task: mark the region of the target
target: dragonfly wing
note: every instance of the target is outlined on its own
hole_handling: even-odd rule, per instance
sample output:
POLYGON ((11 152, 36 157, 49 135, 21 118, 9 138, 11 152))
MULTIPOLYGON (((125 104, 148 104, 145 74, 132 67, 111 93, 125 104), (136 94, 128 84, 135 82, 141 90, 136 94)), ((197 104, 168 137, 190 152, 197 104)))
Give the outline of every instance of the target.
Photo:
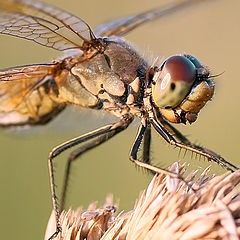
POLYGON ((207 1, 205 0, 174 0, 174 1, 162 7, 155 9, 150 10, 143 13, 132 16, 111 21, 100 26, 96 28, 94 32, 97 36, 108 37, 114 35, 116 35, 121 36, 126 34, 141 25, 145 23, 170 14, 175 12, 185 7, 187 7, 200 2, 207 1))
POLYGON ((19 125, 32 124, 43 124, 47 122, 67 106, 63 99, 60 99, 58 95, 57 83, 59 76, 55 74, 58 72, 59 64, 43 64, 41 65, 32 65, 14 68, 0 71, 0 125, 3 126, 19 125))
POLYGON ((0 33, 15 36, 34 41, 42 45, 61 51, 69 49, 78 48, 84 51, 83 43, 93 41, 95 37, 89 26, 80 18, 68 12, 62 10, 56 7, 54 7, 46 3, 23 0, 0 0, 0 33))

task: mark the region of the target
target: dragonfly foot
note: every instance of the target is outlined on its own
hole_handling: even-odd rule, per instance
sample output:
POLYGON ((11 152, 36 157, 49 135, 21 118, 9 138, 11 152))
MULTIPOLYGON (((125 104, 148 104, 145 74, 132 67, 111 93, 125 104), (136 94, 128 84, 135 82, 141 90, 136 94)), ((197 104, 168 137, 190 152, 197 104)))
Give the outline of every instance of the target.
POLYGON ((57 225, 56 232, 54 232, 50 238, 47 240, 51 240, 57 237, 60 232, 61 234, 62 229, 59 225, 58 227, 57 225))

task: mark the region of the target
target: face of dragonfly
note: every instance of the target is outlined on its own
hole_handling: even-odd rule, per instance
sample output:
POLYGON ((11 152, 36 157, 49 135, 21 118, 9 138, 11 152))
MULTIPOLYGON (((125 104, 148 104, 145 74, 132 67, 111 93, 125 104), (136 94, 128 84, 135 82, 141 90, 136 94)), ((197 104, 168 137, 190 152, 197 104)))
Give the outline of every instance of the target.
POLYGON ((202 65, 198 59, 190 55, 184 55, 180 56, 172 56, 166 59, 162 64, 155 72, 153 78, 152 93, 154 102, 159 107, 162 114, 168 121, 175 123, 186 123, 187 120, 190 124, 196 120, 199 112, 212 97, 214 92, 214 83, 209 78, 209 71, 202 65))

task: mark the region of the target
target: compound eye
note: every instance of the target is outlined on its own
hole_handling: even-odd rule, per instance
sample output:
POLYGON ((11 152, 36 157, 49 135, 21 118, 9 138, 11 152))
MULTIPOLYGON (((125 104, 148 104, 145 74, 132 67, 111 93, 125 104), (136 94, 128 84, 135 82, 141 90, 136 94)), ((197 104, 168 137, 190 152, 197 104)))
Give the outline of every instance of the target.
POLYGON ((204 67, 200 61, 195 57, 189 54, 184 54, 183 56, 187 58, 194 64, 197 69, 197 72, 198 76, 207 78, 209 75, 210 74, 208 69, 204 67))
POLYGON ((183 56, 187 58, 194 64, 196 68, 202 68, 203 66, 201 62, 195 57, 189 54, 184 54, 183 56))
POLYGON ((187 57, 183 56, 172 56, 167 59, 163 64, 159 70, 159 71, 155 72, 153 79, 154 83, 152 87, 152 91, 153 99, 157 106, 161 108, 173 108, 178 106, 184 99, 190 91, 193 85, 196 75, 196 67, 187 57))

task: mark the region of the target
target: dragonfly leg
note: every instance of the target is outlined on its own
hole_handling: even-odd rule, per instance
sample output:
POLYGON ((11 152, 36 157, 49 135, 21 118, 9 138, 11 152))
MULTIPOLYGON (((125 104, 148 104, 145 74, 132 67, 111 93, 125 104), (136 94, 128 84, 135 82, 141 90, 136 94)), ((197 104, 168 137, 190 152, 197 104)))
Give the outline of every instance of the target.
POLYGON ((106 133, 94 140, 77 149, 72 152, 71 153, 67 161, 66 169, 64 178, 62 191, 60 205, 60 213, 64 208, 66 200, 67 191, 69 183, 69 179, 71 171, 71 167, 73 162, 78 159, 85 153, 93 148, 98 146, 105 142, 117 134, 125 129, 128 125, 127 126, 120 128, 114 130, 116 131, 106 133))
POLYGON ((146 163, 151 163, 150 157, 150 153, 151 137, 151 127, 149 124, 146 128, 146 129, 143 139, 143 150, 142 161, 146 163))
POLYGON ((182 143, 188 145, 192 145, 192 143, 177 129, 169 123, 164 119, 161 117, 162 118, 158 118, 161 124, 173 135, 182 143))
POLYGON ((144 168, 151 172, 156 173, 162 173, 170 176, 175 177, 185 182, 186 183, 182 176, 176 173, 175 173, 163 168, 157 167, 153 165, 149 162, 145 162, 141 161, 138 160, 137 155, 139 149, 142 141, 144 137, 144 134, 149 130, 146 130, 150 127, 148 126, 141 125, 139 129, 134 143, 131 150, 130 155, 130 160, 136 164, 136 165, 144 168))
POLYGON ((186 145, 189 145, 194 147, 194 148, 202 150, 209 153, 217 158, 218 158, 224 163, 228 165, 234 169, 237 170, 238 168, 231 163, 227 161, 222 157, 214 152, 206 148, 204 148, 195 144, 192 143, 178 130, 165 120, 162 118, 159 119, 159 120, 168 131, 172 134, 182 143, 186 145))
MULTIPOLYGON (((185 143, 184 141, 180 143, 176 141, 174 137, 163 127, 162 127, 160 123, 154 119, 152 119, 150 120, 151 124, 160 135, 170 144, 174 146, 194 152, 203 156, 210 160, 215 162, 222 166, 226 169, 232 172, 233 172, 238 169, 237 167, 232 164, 228 162, 219 155, 210 150, 204 148, 194 144, 190 143, 185 143)), ((174 131, 174 127, 170 128, 174 131)))
POLYGON ((55 213, 56 225, 56 231, 49 239, 49 240, 54 238, 61 232, 61 228, 59 218, 59 210, 57 202, 56 190, 54 172, 53 160, 60 154, 64 151, 79 144, 83 143, 94 138, 107 134, 111 135, 111 133, 120 132, 120 131, 125 129, 132 122, 133 118, 131 115, 125 115, 119 122, 112 124, 110 124, 101 128, 99 128, 93 131, 72 139, 59 145, 52 150, 49 155, 48 159, 49 171, 50 183, 52 198, 53 209, 55 213))

